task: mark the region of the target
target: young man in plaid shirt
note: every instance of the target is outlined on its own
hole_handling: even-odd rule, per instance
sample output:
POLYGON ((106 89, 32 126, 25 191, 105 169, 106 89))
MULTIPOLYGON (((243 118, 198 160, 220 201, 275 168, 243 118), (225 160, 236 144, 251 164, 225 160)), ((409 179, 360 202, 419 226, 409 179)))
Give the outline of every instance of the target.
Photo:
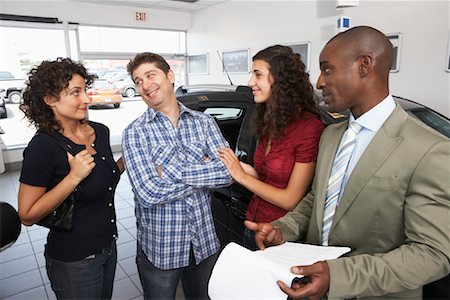
POLYGON ((127 65, 131 76, 148 108, 145 112, 125 129, 123 137, 123 153, 127 171, 135 195, 137 224, 137 264, 145 299, 174 299, 178 282, 182 281, 184 293, 187 299, 206 299, 208 281, 220 247, 215 230, 211 211, 209 189, 231 185, 232 178, 223 164, 218 158, 218 148, 229 147, 215 121, 211 116, 189 109, 177 101, 173 86, 175 75, 163 57, 152 53, 140 53, 127 65))

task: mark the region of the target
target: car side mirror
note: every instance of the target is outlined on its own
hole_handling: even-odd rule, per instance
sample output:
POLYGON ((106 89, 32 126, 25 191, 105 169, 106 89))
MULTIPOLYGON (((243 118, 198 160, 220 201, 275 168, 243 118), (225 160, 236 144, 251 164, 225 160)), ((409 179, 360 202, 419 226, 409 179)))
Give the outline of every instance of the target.
POLYGON ((0 252, 4 250, 10 246, 16 241, 20 234, 21 230, 21 222, 17 212, 11 205, 5 202, 0 202, 0 252))

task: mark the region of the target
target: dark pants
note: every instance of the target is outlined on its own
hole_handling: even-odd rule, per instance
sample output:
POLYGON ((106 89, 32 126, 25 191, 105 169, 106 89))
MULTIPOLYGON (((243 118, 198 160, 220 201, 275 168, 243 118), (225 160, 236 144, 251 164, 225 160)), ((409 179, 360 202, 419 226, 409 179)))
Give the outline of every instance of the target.
POLYGON ((86 258, 82 260, 71 262, 60 261, 52 258, 46 254, 46 264, 47 274, 51 283, 52 290, 54 291, 58 299, 111 299, 117 259, 116 245, 114 241, 112 246, 107 249, 103 249, 100 253, 86 258))
POLYGON ((165 270, 161 270, 155 267, 148 259, 138 243, 137 248, 137 254, 136 261, 140 279, 144 292, 144 299, 175 299, 177 286, 180 279, 182 283, 185 299, 209 299, 207 292, 208 284, 212 271, 214 265, 218 257, 218 253, 211 256, 203 261, 198 265, 196 265, 191 246, 190 262, 189 266, 176 269, 165 270))
POLYGON ((258 246, 256 245, 255 238, 255 232, 246 228, 245 229, 242 242, 243 246, 252 251, 259 250, 258 246))

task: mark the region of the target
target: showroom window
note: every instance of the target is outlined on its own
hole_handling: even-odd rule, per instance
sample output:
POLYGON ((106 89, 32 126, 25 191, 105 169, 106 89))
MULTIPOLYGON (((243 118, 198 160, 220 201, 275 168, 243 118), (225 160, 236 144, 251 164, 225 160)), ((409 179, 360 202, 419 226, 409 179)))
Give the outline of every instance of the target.
MULTIPOLYGON (((70 57, 77 61, 81 61, 91 73, 99 77, 105 75, 104 81, 117 81, 108 83, 112 84, 113 94, 104 98, 105 104, 95 103, 89 111, 89 119, 107 125, 110 129, 112 145, 120 146, 122 130, 133 120, 142 114, 147 107, 140 97, 134 85, 126 74, 126 65, 137 53, 147 51, 155 52, 165 57, 172 68, 176 77, 175 88, 186 83, 186 33, 181 31, 173 31, 94 26, 88 26, 61 22, 53 18, 31 18, 38 19, 43 19, 43 22, 35 22, 0 20, 0 71, 6 71, 14 77, 14 88, 19 91, 23 88, 27 74, 31 68, 48 59, 52 60, 58 57, 70 57)), ((0 126, 5 133, 1 137, 7 149, 24 148, 36 131, 28 126, 28 121, 23 118, 23 113, 18 109, 18 105, 9 100, 5 91, 1 94, 6 97, 6 104, 7 118, 0 120, 0 126)), ((90 95, 96 98, 102 93, 91 90, 90 95)), ((17 90, 13 101, 20 102, 20 94, 17 101, 17 90)))

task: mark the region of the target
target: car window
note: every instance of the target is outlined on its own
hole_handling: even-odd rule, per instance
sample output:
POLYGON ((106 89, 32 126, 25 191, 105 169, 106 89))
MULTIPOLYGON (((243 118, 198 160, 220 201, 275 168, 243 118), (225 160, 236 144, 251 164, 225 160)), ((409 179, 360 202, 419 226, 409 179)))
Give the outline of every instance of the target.
POLYGON ((242 123, 244 118, 245 110, 244 108, 228 107, 217 107, 208 107, 204 108, 200 107, 198 109, 206 114, 213 116, 217 123, 223 135, 230 145, 231 149, 235 149, 237 142, 242 123))
POLYGON ((0 80, 5 80, 14 79, 14 77, 10 72, 6 71, 0 71, 0 80))
POLYGON ((413 110, 409 110, 408 112, 419 119, 426 124, 444 135, 450 138, 450 121, 433 112, 429 110, 423 109, 415 109, 413 110))
POLYGON ((233 120, 238 119, 242 116, 243 112, 243 108, 215 107, 211 107, 205 109, 204 113, 212 116, 219 121, 224 120, 233 120))

